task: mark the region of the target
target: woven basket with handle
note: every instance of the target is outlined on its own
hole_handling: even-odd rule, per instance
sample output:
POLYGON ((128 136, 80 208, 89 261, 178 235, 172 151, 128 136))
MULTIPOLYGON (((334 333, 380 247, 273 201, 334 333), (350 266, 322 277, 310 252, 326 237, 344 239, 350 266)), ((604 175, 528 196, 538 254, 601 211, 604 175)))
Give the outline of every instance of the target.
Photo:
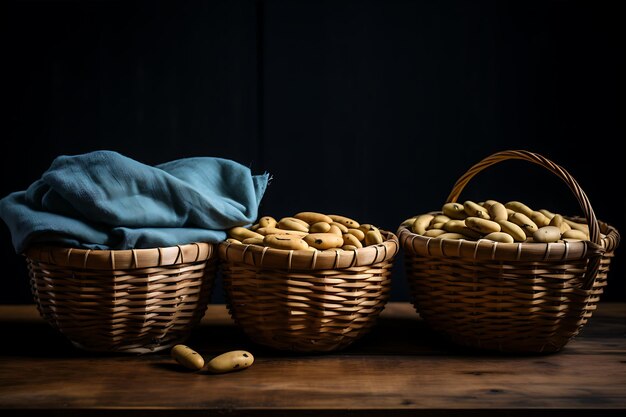
POLYGON ((385 239, 383 243, 351 251, 293 251, 274 249, 254 245, 222 243, 219 248, 224 289, 230 313, 235 321, 254 342, 279 350, 302 352, 328 352, 343 349, 368 332, 385 306, 390 288, 390 276, 393 260, 399 249, 397 237, 393 233, 381 231, 385 239))
POLYGON ((404 227, 398 228, 398 236, 405 253, 405 261, 412 300, 417 311, 429 326, 459 344, 474 348, 514 353, 558 352, 578 333, 592 315, 606 282, 610 262, 620 238, 616 229, 607 224, 598 221, 586 195, 576 181, 566 170, 540 155, 526 151, 502 151, 489 156, 473 166, 456 182, 446 202, 455 202, 466 185, 475 175, 492 165, 503 161, 517 159, 540 165, 563 180, 568 186, 580 204, 584 218, 572 219, 589 224, 590 241, 554 243, 498 243, 484 239, 476 241, 428 238, 414 233, 404 227))
POLYGON ((215 274, 216 260, 216 245, 205 243, 193 243, 179 246, 145 249, 123 250, 91 250, 43 246, 31 246, 25 253, 28 266, 33 296, 42 317, 67 337, 75 346, 88 351, 109 352, 149 353, 169 348, 185 339, 204 314, 208 303, 215 274))

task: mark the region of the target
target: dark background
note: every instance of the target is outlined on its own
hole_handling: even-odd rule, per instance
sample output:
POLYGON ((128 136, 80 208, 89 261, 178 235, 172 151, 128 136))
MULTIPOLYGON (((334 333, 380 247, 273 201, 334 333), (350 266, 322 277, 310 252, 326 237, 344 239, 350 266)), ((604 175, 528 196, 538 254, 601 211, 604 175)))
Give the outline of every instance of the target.
MULTIPOLYGON (((12 1, 0 3, 3 98, 0 196, 26 188, 44 172, 56 156, 110 148, 150 165, 189 156, 217 156, 232 159, 250 167, 254 173, 270 172, 273 177, 259 212, 279 217, 305 210, 340 213, 393 231, 407 217, 440 208, 456 179, 481 158, 503 149, 526 149, 543 154, 567 169, 587 193, 598 218, 625 232, 624 155, 617 149, 624 136, 624 15, 614 2, 564 1, 459 1, 12 1)), ((518 199, 536 208, 546 208, 565 214, 581 214, 576 200, 563 183, 539 167, 513 160, 490 168, 470 182, 460 200, 518 199)), ((24 259, 13 251, 5 224, 0 228, 1 303, 32 303, 24 259)), ((614 259, 604 300, 626 300, 622 246, 614 259)), ((392 300, 408 300, 401 256, 394 269, 392 300)), ((219 288, 213 302, 222 300, 219 288)))

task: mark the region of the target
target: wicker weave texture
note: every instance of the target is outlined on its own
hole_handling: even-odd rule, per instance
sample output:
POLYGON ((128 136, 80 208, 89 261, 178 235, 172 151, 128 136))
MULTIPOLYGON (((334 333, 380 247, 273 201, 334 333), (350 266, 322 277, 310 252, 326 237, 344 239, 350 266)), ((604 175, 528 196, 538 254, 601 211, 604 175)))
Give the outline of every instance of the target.
POLYGON ((591 241, 555 243, 499 243, 485 240, 473 241, 429 238, 413 233, 405 227, 398 228, 398 236, 405 255, 406 274, 415 308, 429 326, 458 344, 473 348, 515 353, 545 353, 559 351, 580 332, 595 309, 606 284, 610 263, 621 237, 615 228, 597 220, 586 196, 574 179, 561 167, 536 154, 523 151, 504 151, 491 156, 472 167, 456 184, 448 200, 454 203, 468 181, 481 170, 498 162, 510 159, 520 159, 541 165, 565 181, 579 201, 590 228, 591 241))
MULTIPOLYGON (((234 245, 237 252, 229 252, 229 243, 220 244, 220 252, 223 282, 230 314, 252 341, 279 350, 303 352, 330 352, 345 348, 367 333, 376 322, 388 299, 391 282, 390 278, 394 257, 398 251, 397 237, 392 233, 384 232, 386 240, 375 249, 378 256, 372 259, 368 254, 372 247, 345 252, 343 256, 349 258, 351 265, 343 268, 323 269, 316 268, 317 252, 299 251, 285 251, 263 248, 263 252, 271 251, 273 256, 263 257, 249 256, 239 251, 243 245, 234 245), (293 269, 288 265, 310 265, 310 269, 293 269), (275 267, 280 261, 281 256, 283 268, 275 267), (358 253, 365 249, 367 253, 363 257, 358 253), (267 266, 262 262, 267 259, 271 266, 267 266)), ((334 264, 342 264, 340 252, 331 256, 338 257, 334 264)))
POLYGON ((174 247, 137 250, 129 263, 118 263, 116 268, 111 268, 111 261, 117 251, 87 251, 49 247, 31 248, 26 254, 33 295, 41 316, 67 337, 75 346, 88 351, 107 352, 149 353, 169 348, 187 338, 190 332, 203 316, 209 300, 216 269, 216 252, 213 245, 201 243, 174 247), (88 267, 74 265, 74 257, 78 252, 88 267), (109 268, 103 269, 95 267, 109 264, 109 268), (136 266, 124 270, 118 266, 136 266), (166 253, 173 256, 162 256, 166 253))
POLYGON ((585 275, 587 260, 570 261, 557 264, 550 262, 517 262, 487 261, 469 262, 465 259, 410 256, 405 259, 411 297, 416 309, 430 326, 450 338, 453 342, 473 348, 495 350, 515 353, 534 352, 557 352, 582 329, 596 307, 606 282, 611 253, 603 259, 592 290, 581 290, 581 283, 585 275))

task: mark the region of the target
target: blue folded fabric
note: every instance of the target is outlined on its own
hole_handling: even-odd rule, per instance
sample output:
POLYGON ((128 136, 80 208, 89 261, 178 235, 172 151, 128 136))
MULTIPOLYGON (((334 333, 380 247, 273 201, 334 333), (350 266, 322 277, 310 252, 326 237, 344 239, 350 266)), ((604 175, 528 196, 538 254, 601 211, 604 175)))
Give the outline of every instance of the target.
POLYGON ((8 225, 16 252, 21 253, 30 245, 36 243, 53 243, 74 247, 94 249, 124 249, 162 247, 197 242, 218 243, 226 238, 225 230, 235 226, 252 224, 256 219, 260 202, 269 182, 269 174, 252 175, 249 168, 228 159, 205 157, 184 158, 155 166, 146 165, 113 151, 95 151, 81 155, 57 157, 45 173, 25 191, 15 192, 0 200, 0 217, 8 225))

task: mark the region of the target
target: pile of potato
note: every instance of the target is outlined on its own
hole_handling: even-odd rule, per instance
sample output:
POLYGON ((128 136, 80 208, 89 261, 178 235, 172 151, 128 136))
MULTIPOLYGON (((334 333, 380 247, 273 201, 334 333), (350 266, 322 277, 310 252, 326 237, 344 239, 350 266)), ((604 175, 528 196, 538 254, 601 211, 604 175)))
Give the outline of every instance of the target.
POLYGON ((459 239, 473 240, 484 239, 505 243, 524 242, 538 242, 545 243, 571 241, 589 240, 589 232, 588 225, 575 222, 544 209, 534 210, 523 203, 518 201, 511 201, 504 204, 494 200, 489 200, 479 203, 466 200, 463 204, 457 203, 444 203, 440 214, 424 214, 407 219, 401 225, 420 235, 436 238, 459 239))
POLYGON ((237 227, 228 230, 228 242, 236 244, 250 244, 264 246, 277 249, 294 250, 354 250, 367 246, 383 243, 384 239, 379 229, 371 224, 362 224, 345 216, 324 214, 315 212, 301 212, 292 216, 281 218, 278 222, 275 218, 268 216, 261 217, 251 228, 237 227))

